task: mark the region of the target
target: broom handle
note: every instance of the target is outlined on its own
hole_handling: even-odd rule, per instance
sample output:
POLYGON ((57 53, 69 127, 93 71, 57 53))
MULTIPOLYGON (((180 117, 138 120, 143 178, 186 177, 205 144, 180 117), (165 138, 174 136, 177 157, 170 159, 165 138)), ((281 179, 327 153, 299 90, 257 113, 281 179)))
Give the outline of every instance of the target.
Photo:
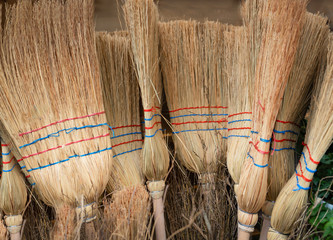
POLYGON ((267 237, 268 231, 270 227, 271 221, 270 223, 270 218, 264 215, 263 216, 263 224, 261 229, 260 238, 259 240, 267 240, 267 237))
POLYGON ((18 233, 10 233, 10 240, 21 240, 21 236, 20 232, 16 232, 18 233))
POLYGON ((238 240, 249 240, 250 238, 250 233, 239 228, 238 229, 238 240))
POLYGON ((156 239, 159 240, 166 240, 165 224, 164 215, 163 201, 161 196, 161 198, 155 199, 153 198, 154 215, 155 223, 155 227, 156 239))

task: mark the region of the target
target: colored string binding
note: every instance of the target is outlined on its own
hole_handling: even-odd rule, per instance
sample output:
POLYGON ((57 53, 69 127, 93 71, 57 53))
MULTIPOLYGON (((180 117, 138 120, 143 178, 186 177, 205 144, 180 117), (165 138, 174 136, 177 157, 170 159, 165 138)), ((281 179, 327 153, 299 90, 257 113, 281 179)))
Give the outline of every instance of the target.
POLYGON ((298 136, 299 134, 297 132, 290 130, 279 131, 274 129, 273 131, 274 133, 278 133, 283 134, 288 133, 288 132, 298 136))
POLYGON ((11 169, 7 170, 2 169, 2 172, 11 172, 15 167, 18 163, 15 163, 11 169))
POLYGON ((228 117, 233 117, 234 116, 246 114, 252 114, 252 112, 239 112, 241 113, 237 113, 229 115, 228 117))
POLYGON ((157 106, 153 107, 149 109, 144 109, 144 112, 153 112, 154 110, 154 112, 160 109, 160 107, 155 107, 157 106))
POLYGON ((262 165, 256 164, 253 157, 251 156, 249 152, 247 153, 248 157, 247 158, 251 157, 249 158, 251 158, 254 165, 255 166, 260 168, 264 168, 268 166, 268 164, 262 165))
POLYGON ((289 121, 276 120, 276 122, 286 124, 290 124, 294 125, 298 127, 299 127, 301 126, 296 123, 289 121))
POLYGON ((193 124, 208 123, 218 123, 227 122, 227 120, 225 119, 220 119, 222 120, 212 121, 192 121, 177 123, 172 123, 172 125, 180 125, 189 124, 193 124))
POLYGON ((146 130, 153 129, 155 125, 160 124, 162 123, 160 122, 156 122, 150 127, 145 127, 146 130))
POLYGON ((189 107, 181 108, 169 111, 171 113, 183 110, 187 110, 202 109, 227 109, 227 107, 221 106, 201 106, 199 107, 189 107))
POLYGON ((7 156, 11 153, 11 150, 8 150, 10 151, 6 153, 2 152, 2 155, 7 156))
POLYGON ((228 124, 231 124, 237 122, 250 122, 253 120, 249 119, 240 119, 242 120, 237 120, 229 121, 228 124))
POLYGON ((53 137, 59 137, 61 132, 66 132, 64 133, 69 134, 74 131, 83 129, 88 128, 93 128, 103 126, 108 126, 113 132, 113 136, 115 136, 114 132, 112 127, 111 127, 106 123, 101 123, 103 124, 91 125, 86 125, 79 127, 74 127, 70 128, 62 129, 54 133, 49 134, 45 137, 42 137, 35 140, 27 144, 18 147, 20 148, 20 149, 34 144, 40 141, 53 137))
POLYGON ((142 150, 142 148, 137 148, 132 150, 131 150, 120 153, 113 156, 113 158, 118 157, 118 156, 133 152, 135 151, 142 150))
POLYGON ((308 145, 303 142, 302 141, 302 145, 306 147, 308 151, 310 160, 315 164, 317 165, 321 162, 317 161, 316 161, 312 158, 310 150, 308 146, 308 145))
POLYGON ((228 116, 228 114, 190 114, 186 115, 181 115, 170 117, 170 119, 174 119, 184 117, 199 116, 205 116, 209 117, 216 116, 228 116))
POLYGON ((31 133, 35 132, 48 127, 51 126, 68 121, 73 120, 81 119, 90 117, 95 116, 97 116, 105 113, 105 111, 102 111, 102 112, 91 114, 84 116, 79 117, 69 118, 54 122, 49 124, 33 130, 19 134, 19 136, 21 136, 31 133))
POLYGON ((187 132, 202 131, 216 131, 223 130, 227 130, 227 128, 215 128, 213 129, 195 129, 185 130, 174 132, 171 133, 173 134, 177 134, 187 132))
POLYGON ((6 162, 4 161, 1 163, 5 164, 10 164, 14 158, 14 156, 10 159, 11 160, 6 162))
POLYGON ((253 143, 255 142, 251 141, 248 143, 252 144, 257 151, 262 154, 269 154, 269 152, 263 151, 259 149, 257 145, 259 144, 259 142, 255 144, 253 143))
POLYGON ((157 133, 159 131, 163 131, 163 129, 157 129, 154 134, 150 135, 145 135, 145 138, 150 138, 154 137, 157 133))

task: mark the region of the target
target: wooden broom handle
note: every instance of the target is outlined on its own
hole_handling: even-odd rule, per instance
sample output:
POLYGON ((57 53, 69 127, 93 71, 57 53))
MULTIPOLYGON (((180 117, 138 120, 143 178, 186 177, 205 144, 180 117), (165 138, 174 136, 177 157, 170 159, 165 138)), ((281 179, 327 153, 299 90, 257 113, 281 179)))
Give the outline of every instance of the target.
POLYGON ((153 198, 154 215, 155 223, 155 227, 156 239, 159 240, 166 240, 165 222, 164 217, 163 199, 161 198, 155 199, 153 198))
POLYGON ((260 238, 259 240, 267 240, 267 237, 271 222, 270 223, 270 218, 264 215, 263 216, 263 224, 261 229, 260 238))
POLYGON ((238 240, 249 240, 250 238, 250 233, 239 228, 238 229, 238 240))

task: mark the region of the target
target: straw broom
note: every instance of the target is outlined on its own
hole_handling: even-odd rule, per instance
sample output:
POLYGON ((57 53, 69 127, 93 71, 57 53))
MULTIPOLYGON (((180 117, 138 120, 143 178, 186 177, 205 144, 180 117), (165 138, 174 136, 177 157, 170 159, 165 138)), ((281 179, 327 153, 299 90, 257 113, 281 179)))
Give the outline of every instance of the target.
MULTIPOLYGON (((64 220, 72 219, 73 207, 77 206, 77 221, 90 222, 96 217, 96 200, 103 192, 109 179, 110 173, 109 168, 111 159, 108 152, 111 148, 109 128, 106 122, 100 85, 93 27, 93 0, 69 0, 65 2, 41 0, 37 2, 19 0, 14 6, 7 6, 7 11, 2 52, 2 63, 6 77, 0 81, 0 98, 2 103, 0 107, 0 119, 4 127, 1 133, 6 142, 12 141, 12 145, 18 148, 14 153, 21 167, 27 170, 39 196, 45 203, 55 208, 58 220, 55 224, 53 238, 58 239, 66 235, 69 240, 73 235, 74 222, 64 222, 64 220)), ((93 228, 92 224, 86 224, 87 229, 93 228)))
MULTIPOLYGON (((211 208, 213 204, 211 197, 215 182, 215 176, 219 162, 221 161, 225 153, 222 149, 222 143, 223 137, 226 132, 226 107, 221 105, 222 101, 223 87, 221 69, 219 62, 222 55, 221 51, 222 40, 224 25, 216 22, 206 22, 202 24, 195 21, 173 21, 159 24, 161 51, 161 61, 164 84, 173 132, 173 138, 177 155, 183 165, 191 171, 198 174, 203 193, 206 200, 206 214, 210 215, 214 212, 211 208)), ((205 221, 210 235, 215 233, 214 225, 205 221)))
POLYGON ((268 229, 270 225, 269 220, 274 203, 280 191, 292 175, 295 168, 294 163, 294 159, 295 155, 294 151, 300 130, 299 125, 305 114, 310 98, 313 76, 320 56, 325 48, 325 44, 328 36, 329 30, 327 23, 327 18, 317 14, 307 13, 306 15, 305 22, 297 52, 295 57, 295 61, 290 75, 280 110, 278 114, 274 129, 274 142, 272 148, 272 154, 269 160, 270 169, 269 167, 268 183, 269 187, 266 202, 262 209, 264 214, 264 226, 266 222, 267 228, 262 228, 261 234, 262 239, 266 239, 268 229))
POLYGON ((289 74, 291 70, 293 61, 300 36, 302 26, 305 13, 306 1, 302 0, 289 1, 287 0, 277 1, 269 0, 262 3, 262 13, 263 29, 260 50, 257 61, 253 107, 253 131, 249 153, 242 170, 239 187, 236 193, 239 207, 238 215, 239 227, 239 239, 249 239, 249 232, 253 231, 255 225, 258 219, 257 213, 261 208, 265 201, 267 190, 268 158, 271 136, 289 74))
POLYGON ((248 50, 250 45, 248 35, 245 27, 230 27, 230 31, 226 31, 224 34, 225 60, 225 70, 227 73, 227 78, 228 82, 227 86, 228 90, 228 121, 228 143, 227 162, 228 170, 235 183, 234 187, 236 191, 238 185, 242 167, 249 147, 248 140, 251 134, 252 108, 252 101, 254 84, 253 83, 249 71, 250 55, 248 50))
POLYGON ((293 224, 297 221, 307 204, 308 196, 308 192, 315 171, 322 157, 331 144, 333 136, 333 107, 332 103, 333 99, 333 34, 330 33, 328 46, 327 59, 327 65, 325 71, 325 64, 322 65, 311 102, 309 118, 305 139, 303 151, 296 170, 294 174, 281 191, 274 206, 271 219, 272 227, 269 231, 268 235, 268 239, 287 239, 292 229, 293 224))
POLYGON ((100 63, 101 79, 102 79, 104 104, 108 122, 112 125, 117 136, 123 137, 111 139, 114 158, 111 178, 108 184, 108 191, 113 191, 112 201, 110 205, 105 206, 104 216, 115 238, 117 235, 124 239, 143 239, 145 236, 149 205, 148 198, 149 196, 143 184, 142 161, 141 157, 142 141, 139 107, 139 89, 130 57, 130 42, 127 32, 121 32, 109 33, 101 32, 96 34, 97 51, 100 63))
POLYGON ((161 126, 161 108, 162 86, 161 78, 159 70, 158 35, 158 30, 157 26, 158 18, 158 12, 157 7, 152 0, 127 0, 123 7, 124 8, 125 18, 131 41, 131 45, 136 74, 139 84, 144 111, 145 125, 145 137, 143 149, 143 172, 148 180, 148 188, 153 199, 154 213, 156 229, 156 239, 166 239, 163 204, 162 198, 165 185, 164 179, 167 175, 169 164, 169 159, 167 146, 163 137, 161 126))
POLYGON ((21 239, 21 228, 23 221, 22 214, 25 208, 27 200, 27 191, 24 178, 16 161, 7 144, 2 143, 1 142, 2 154, 2 174, 0 184, 0 208, 5 214, 5 222, 11 239, 21 239))

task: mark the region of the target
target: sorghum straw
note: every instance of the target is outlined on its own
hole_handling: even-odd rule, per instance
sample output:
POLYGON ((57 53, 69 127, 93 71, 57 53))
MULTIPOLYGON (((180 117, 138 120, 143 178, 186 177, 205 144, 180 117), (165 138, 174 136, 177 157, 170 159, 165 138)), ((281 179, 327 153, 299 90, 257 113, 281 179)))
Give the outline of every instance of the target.
POLYGON ((145 136, 143 150, 143 172, 148 180, 148 188, 153 199, 155 223, 156 229, 156 239, 166 239, 163 204, 162 198, 164 190, 165 184, 164 180, 168 172, 169 164, 169 155, 167 146, 163 136, 161 125, 161 110, 162 84, 159 67, 158 36, 158 11, 157 7, 152 0, 127 0, 123 7, 125 14, 125 19, 131 41, 131 45, 135 70, 139 84, 144 111, 145 129, 145 136))
POLYGON ((74 232, 75 224, 71 215, 77 205, 77 222, 91 222, 85 226, 90 230, 97 213, 96 199, 103 193, 110 176, 110 164, 111 158, 109 152, 111 148, 109 129, 103 107, 103 103, 95 44, 95 34, 93 26, 93 0, 69 0, 65 1, 53 0, 32 1, 28 0, 19 0, 15 5, 7 5, 1 60, 5 76, 0 82, 0 99, 2 103, 0 107, 1 135, 6 142, 10 142, 10 146, 17 146, 14 153, 21 167, 26 169, 30 175, 29 180, 33 185, 40 198, 47 204, 55 208, 57 215, 52 238, 61 240, 65 234, 69 240, 80 232, 74 232))
POLYGON ((148 193, 143 185, 144 181, 142 170, 142 138, 140 118, 140 109, 139 88, 132 64, 130 52, 131 47, 129 38, 127 32, 119 32, 109 33, 101 32, 96 34, 96 39, 97 51, 100 63, 100 68, 103 90, 104 105, 108 122, 113 128, 118 138, 111 138, 114 157, 111 174, 111 178, 108 184, 109 193, 113 191, 111 203, 104 206, 104 219, 113 236, 112 239, 116 239, 118 235, 122 239, 145 239, 148 212, 149 208, 148 193))
POLYGON ((1 142, 2 162, 2 173, 0 183, 0 209, 5 213, 5 217, 4 217, 8 232, 10 233, 10 239, 15 240, 21 239, 21 229, 23 222, 23 218, 22 214, 25 208, 27 200, 27 191, 24 177, 10 149, 8 144, 1 142))
MULTIPOLYGON (((269 159, 268 191, 267 200, 262 209, 265 216, 265 221, 269 221, 274 203, 280 191, 293 174, 295 167, 295 149, 300 129, 299 125, 305 114, 311 97, 314 75, 319 59, 322 55, 323 51, 326 47, 326 43, 329 31, 327 23, 328 19, 318 14, 314 14, 307 12, 303 29, 297 52, 295 57, 295 61, 288 81, 281 106, 277 118, 273 132, 272 154, 269 159)), ((263 239, 267 236, 268 227, 267 229, 262 229, 263 239)))
POLYGON ((253 131, 252 138, 250 142, 251 146, 246 160, 243 167, 240 179, 240 183, 236 193, 239 207, 238 215, 239 227, 239 239, 249 239, 249 232, 253 231, 255 225, 258 219, 258 213, 265 201, 267 191, 268 159, 270 147, 271 137, 277 115, 281 104, 284 91, 292 66, 299 40, 304 20, 306 3, 308 3, 304 0, 297 0, 293 1, 285 0, 277 1, 270 0, 261 2, 262 10, 258 10, 262 15, 262 34, 259 53, 257 60, 255 75, 255 81, 253 105, 253 131))
POLYGON ((268 239, 272 240, 279 239, 287 239, 291 231, 293 225, 300 216, 306 206, 308 198, 308 192, 314 174, 321 159, 332 142, 333 134, 333 50, 333 36, 330 32, 327 54, 327 65, 323 64, 320 70, 310 107, 310 111, 304 143, 302 143, 304 147, 302 154, 295 172, 291 178, 283 188, 280 193, 274 206, 271 220, 272 228, 270 228, 268 235, 268 239))
MULTIPOLYGON (((213 212, 211 198, 215 183, 218 165, 225 156, 222 145, 226 134, 226 125, 227 119, 226 106, 222 104, 223 93, 224 87, 222 77, 222 45, 223 31, 226 26, 220 23, 207 21, 201 24, 195 21, 172 21, 159 24, 160 39, 161 45, 161 61, 164 84, 169 111, 176 153, 177 157, 186 168, 198 174, 204 197, 206 198, 206 213, 209 217, 213 212)), ((212 223, 210 234, 214 234, 215 231, 212 223)))

